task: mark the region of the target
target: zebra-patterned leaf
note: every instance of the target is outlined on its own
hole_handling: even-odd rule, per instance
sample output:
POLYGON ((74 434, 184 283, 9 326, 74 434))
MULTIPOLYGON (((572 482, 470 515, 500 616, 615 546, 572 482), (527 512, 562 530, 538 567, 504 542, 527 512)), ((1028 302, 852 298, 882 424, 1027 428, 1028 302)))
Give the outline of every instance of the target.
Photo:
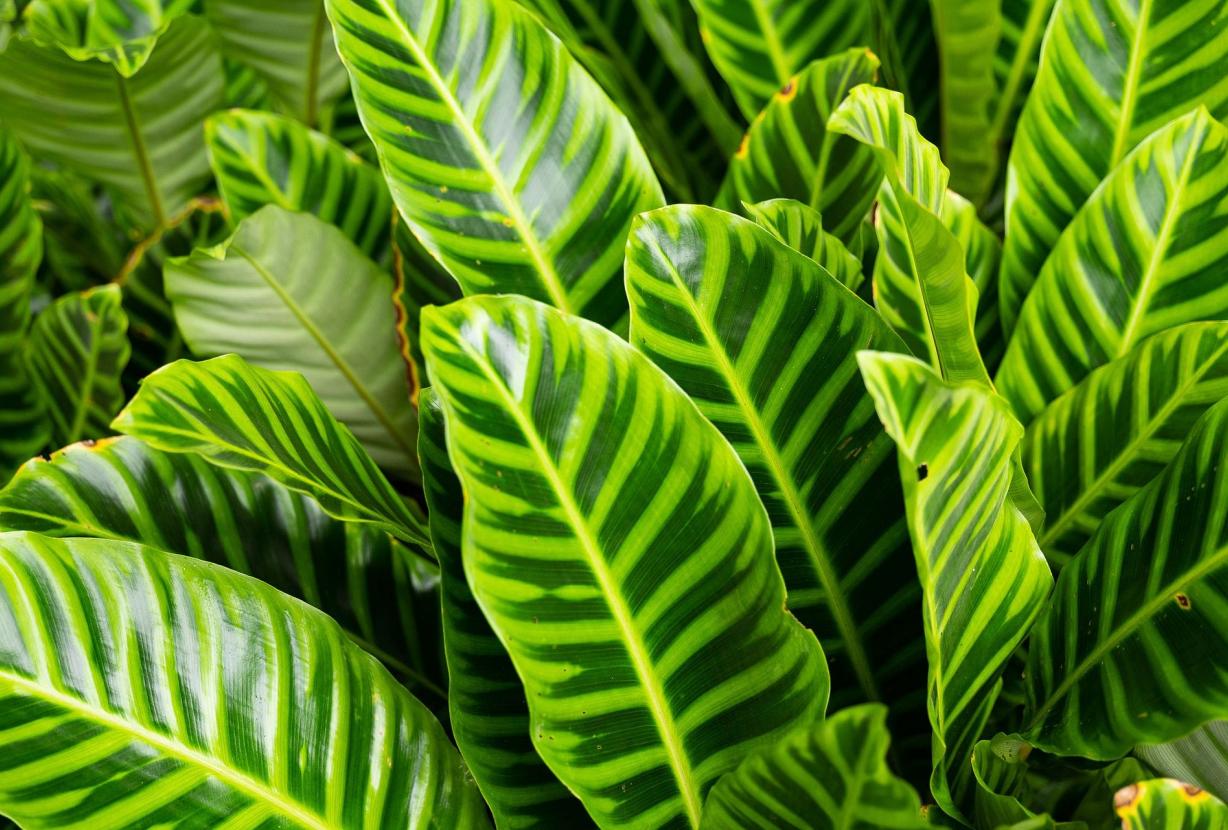
POLYGON ((33 0, 24 8, 23 17, 28 33, 40 44, 59 47, 74 59, 82 61, 96 59, 108 62, 124 77, 131 77, 144 66, 156 42, 176 17, 192 10, 197 0, 70 0, 33 0))
POLYGON ((1216 119, 1228 116, 1228 76, 1222 70, 1228 59, 1228 7, 1220 0, 1059 0, 1053 13, 1033 90, 1019 122, 1008 173, 1007 227, 1001 286, 1002 317, 1008 332, 1012 332, 1022 306, 1062 234, 1103 179, 1149 134, 1202 103, 1216 119))
POLYGON ((827 124, 832 113, 853 87, 874 81, 879 60, 863 48, 849 51, 811 64, 779 90, 753 122, 731 162, 720 206, 735 211, 743 202, 754 203, 779 198, 792 198, 818 211, 827 223, 827 230, 850 247, 872 203, 881 176, 872 154, 855 140, 829 132, 827 124))
POLYGON ((35 166, 31 171, 31 195, 44 229, 43 258, 36 282, 46 286, 49 292, 55 295, 86 289, 113 279, 122 270, 132 238, 101 212, 107 200, 101 198, 97 188, 78 175, 62 169, 51 170, 35 166))
POLYGON ((902 501, 890 440, 874 417, 874 407, 857 371, 857 349, 904 350, 903 344, 877 314, 807 258, 791 250, 747 220, 706 207, 675 206, 641 216, 634 227, 627 255, 627 286, 632 308, 631 342, 672 377, 731 442, 751 474, 772 522, 777 558, 787 586, 789 609, 817 634, 833 664, 834 704, 917 696, 922 656, 916 582, 912 573, 902 501), (867 524, 855 508, 859 504, 878 504, 879 520, 867 524))
POLYGON ((771 525, 735 452, 662 371, 617 336, 592 323, 520 297, 471 297, 441 309, 423 310, 423 345, 430 373, 446 412, 448 450, 465 493, 463 556, 470 587, 525 683, 534 745, 545 762, 604 827, 698 827, 703 800, 718 777, 735 768, 745 755, 822 716, 829 692, 826 665, 816 638, 784 610, 784 584, 772 558, 771 525))
POLYGON ((1202 108, 1165 126, 1137 147, 1101 185, 1059 239, 1021 313, 997 379, 1001 391, 1025 423, 1095 368, 1127 354, 1141 339, 1181 323, 1228 318, 1228 286, 1223 277, 1228 265, 1228 228, 1219 207, 1228 196, 1228 130, 1202 108))
POLYGON ((378 170, 335 141, 288 118, 265 112, 233 110, 211 116, 204 124, 211 164, 221 195, 232 220, 237 223, 270 203, 288 210, 306 212, 340 228, 367 256, 379 262, 387 257, 392 209, 388 188, 378 170))
POLYGON ((1041 46, 1056 0, 1001 0, 1001 30, 994 63, 994 74, 997 93, 991 103, 990 141, 994 151, 994 178, 998 178, 1014 135, 1016 123, 1036 74, 1041 46))
POLYGON ((225 82, 224 105, 229 108, 268 110, 273 108, 271 94, 264 78, 246 64, 224 55, 223 62, 226 84, 225 82))
POLYGON ((718 782, 705 806, 702 830, 784 830, 922 830, 930 825, 922 818, 920 801, 914 789, 890 771, 887 762, 889 739, 886 708, 869 704, 844 710, 811 727, 798 730, 774 746, 749 757, 737 769, 718 782))
POLYGON ((392 279, 351 244, 342 231, 311 216, 269 205, 243 221, 234 235, 222 245, 167 262, 166 291, 181 330, 193 353, 204 357, 235 352, 256 366, 300 371, 329 410, 352 431, 378 464, 400 476, 416 477, 416 418, 396 344, 392 279))
POLYGON ((858 355, 862 373, 888 433, 895 440, 917 570, 921 582, 926 645, 929 658, 929 715, 934 732, 932 792, 939 806, 951 816, 961 816, 972 798, 971 753, 1000 686, 999 676, 1007 659, 1035 621, 1053 581, 1026 519, 1011 500, 1012 453, 1024 433, 1002 400, 975 381, 953 383, 944 380, 925 364, 909 356, 864 352, 858 355))
POLYGON ((95 61, 79 63, 53 47, 40 47, 24 39, 16 39, 0 56, 0 108, 7 126, 40 161, 56 163, 106 187, 120 201, 131 223, 143 230, 151 230, 182 209, 210 176, 200 122, 222 103, 224 79, 220 56, 210 29, 203 21, 188 15, 175 20, 158 41, 145 67, 131 78, 123 78, 111 66, 95 61))
POLYGON ((864 280, 861 263, 836 237, 824 231, 820 214, 809 206, 792 199, 777 199, 743 206, 748 216, 787 246, 807 256, 852 291, 856 292, 864 280))
POLYGON ((869 42, 870 15, 868 4, 860 0, 693 0, 706 46, 714 64, 728 83, 746 119, 754 119, 772 97, 798 73, 814 61, 869 42))
POLYGON ((424 552, 430 552, 426 528, 416 512, 396 493, 352 433, 331 414, 301 375, 293 372, 276 372, 251 365, 233 354, 200 362, 178 361, 151 374, 112 425, 117 431, 134 436, 165 452, 196 452, 217 466, 265 474, 295 491, 315 498, 328 514, 343 520, 369 523, 424 552))
POLYGON ((311 127, 315 127, 322 110, 344 94, 347 88, 347 80, 326 18, 323 0, 204 0, 205 13, 218 36, 223 54, 252 68, 265 82, 281 110, 311 127))
POLYGON ((253 579, 212 564, 129 543, 90 539, 56 540, 25 533, 0 534, 0 695, 6 763, 0 769, 0 810, 27 828, 121 830, 140 826, 345 828, 398 827, 480 828, 487 825, 480 796, 438 722, 371 657, 349 641, 338 625, 320 612, 253 579))
POLYGON ((634 215, 663 204, 662 190, 630 125, 581 66, 530 12, 511 2, 488 0, 445 0, 435 3, 382 0, 327 0, 340 51, 349 69, 362 120, 378 151, 395 202, 414 235, 450 270, 467 294, 492 292, 523 294, 611 326, 626 318, 626 302, 619 279, 626 236, 634 215))
POLYGON ((1199 788, 1174 779, 1151 779, 1127 786, 1116 793, 1114 806, 1123 830, 1225 830, 1228 826, 1228 805, 1199 788))
POLYGON ((1127 355, 1093 372, 1078 386, 1052 403, 1027 428, 1023 456, 1029 479, 1048 517, 1038 542, 1052 563, 1064 565, 1080 550, 1108 514, 1162 471, 1202 413, 1228 395, 1228 323, 1194 323, 1169 330, 1146 340, 1127 355))
POLYGON ((444 412, 432 389, 424 389, 420 402, 421 429, 419 443, 425 494, 430 511, 430 533, 440 567, 443 614, 443 636, 449 674, 448 701, 452 733, 501 830, 556 826, 577 830, 593 826, 585 810, 542 761, 532 743, 529 711, 523 686, 513 664, 477 604, 468 583, 462 559, 463 492, 447 454, 444 412))
POLYGON ((122 308, 119 286, 109 285, 60 298, 39 314, 30 330, 26 356, 31 378, 45 403, 53 442, 61 446, 87 438, 101 438, 110 433, 109 424, 124 402, 121 375, 129 359, 130 347, 127 337, 128 320, 122 308))
POLYGON ((930 2, 917 2, 913 0, 869 0, 871 8, 871 48, 882 60, 882 85, 904 94, 907 111, 915 117, 923 135, 937 141, 941 134, 940 118, 941 86, 939 75, 940 62, 930 2))
POLYGON ((1228 677, 1225 638, 1228 634, 1228 484, 1228 400, 1205 412, 1165 471, 1110 514, 1080 553, 1063 569, 1053 596, 1031 637, 1025 681, 1029 700, 1028 740, 1049 752, 1100 759, 1117 758, 1138 743, 1158 743, 1178 738, 1208 720, 1228 716, 1228 677))
POLYGON ((998 280, 1001 257, 1001 243, 996 234, 979 220, 975 206, 953 191, 948 191, 941 209, 941 220, 955 238, 964 253, 967 272, 977 290, 977 299, 974 327, 977 344, 988 372, 995 370, 1002 360, 1006 345, 999 318, 998 280))
POLYGON ((1153 769, 1166 776, 1195 784, 1209 791, 1222 800, 1228 799, 1228 721, 1221 720, 1210 723, 1179 739, 1162 744, 1142 744, 1135 747, 1134 753, 1153 769))

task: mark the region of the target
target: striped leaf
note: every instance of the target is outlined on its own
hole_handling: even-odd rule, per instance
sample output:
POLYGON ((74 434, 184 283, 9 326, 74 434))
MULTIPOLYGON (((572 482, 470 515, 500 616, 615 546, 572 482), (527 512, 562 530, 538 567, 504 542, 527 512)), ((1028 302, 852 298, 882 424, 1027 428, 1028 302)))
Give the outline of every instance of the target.
POLYGON ((425 365, 420 346, 420 310, 428 305, 445 305, 461 297, 461 289, 455 280, 412 234, 398 214, 394 214, 392 238, 393 268, 395 283, 393 299, 396 312, 397 340, 402 359, 408 373, 412 399, 416 399, 419 390, 429 385, 429 379, 425 377, 425 365))
POLYGON ((850 247, 873 201, 874 190, 882 179, 871 153, 851 139, 828 131, 829 117, 852 87, 874 81, 879 61, 866 50, 858 48, 809 65, 779 91, 752 124, 730 164, 720 206, 737 210, 742 203, 753 203, 778 198, 792 198, 820 212, 830 232, 850 247))
POLYGON ((216 248, 196 250, 190 257, 171 259, 166 265, 166 291, 183 335, 194 353, 203 356, 236 353, 255 366, 301 372, 326 407, 352 431, 376 462, 400 476, 416 478, 416 419, 394 337, 393 280, 360 252, 340 230, 313 217, 269 205, 242 222, 234 236, 216 248))
POLYGON ((933 27, 939 50, 939 66, 942 136, 941 141, 942 155, 951 172, 951 187, 977 205, 984 203, 993 184, 995 149, 991 140, 991 107, 997 95, 993 70, 997 44, 1002 26, 1001 0, 931 0, 933 27))
POLYGON ((376 826, 485 827, 481 799, 438 722, 370 656, 349 641, 327 616, 252 579, 212 564, 132 544, 105 540, 55 540, 24 533, 0 535, 0 706, 5 763, 0 764, 0 809, 27 828, 87 827, 116 830, 143 826, 357 828, 376 826))
POLYGON ((1197 787, 1173 779, 1152 779, 1128 786, 1116 793, 1114 807, 1124 830, 1223 830, 1228 827, 1228 805, 1197 787))
POLYGON ((426 388, 421 396, 419 446, 426 499, 430 510, 430 532, 440 567, 444 641, 449 675, 448 700, 451 727, 455 739, 501 830, 555 826, 578 829, 593 826, 582 805, 567 790, 542 761, 531 741, 530 715, 523 686, 511 661, 480 609, 468 584, 462 558, 463 493, 448 456, 443 408, 433 390, 426 388))
POLYGON ((81 64, 53 47, 40 47, 18 38, 0 56, 0 109, 8 126, 39 161, 58 164, 106 187, 123 206, 125 220, 143 230, 151 230, 182 209, 210 177, 200 122, 223 102, 223 76, 220 56, 210 29, 202 20, 189 16, 178 18, 159 40, 143 70, 126 79, 110 66, 96 61, 81 64))
POLYGON ((1057 242, 1020 316, 997 379, 999 388, 1025 422, 1097 367, 1129 353, 1138 342, 1152 334, 1186 322, 1228 318, 1228 289, 1222 277, 1228 265, 1228 226, 1219 215, 1219 205, 1228 195, 1228 130, 1200 109, 1162 128, 1136 148, 1099 187, 1057 242))
POLYGON ((236 224, 266 205, 276 205, 287 210, 310 213, 342 230, 367 256, 379 262, 388 255, 391 199, 379 171, 333 140, 290 119, 265 112, 232 110, 211 116, 204 124, 211 165, 222 197, 232 220, 236 224))
POLYGON ((316 126, 321 111, 345 93, 348 83, 325 14, 323 0, 204 0, 205 13, 217 33, 223 54, 250 67, 263 79, 280 110, 311 127, 316 126))
POLYGON ((23 13, 23 20, 30 35, 40 44, 59 47, 77 61, 96 59, 109 63, 125 78, 131 77, 145 65, 156 42, 174 19, 193 9, 196 0, 30 0, 23 13))
POLYGON ((998 692, 1002 667, 1037 617, 1053 581, 1027 521, 1010 497, 1013 472, 1012 453, 1024 433, 1002 400, 975 382, 950 383, 913 357, 867 352, 858 355, 864 379, 889 435, 896 441, 911 538, 923 595, 923 612, 929 667, 929 715, 934 732, 932 792, 939 807, 951 816, 961 816, 972 796, 969 758, 998 692))
POLYGON ((674 379, 732 444, 748 469, 772 523, 777 559, 787 584, 789 610, 815 631, 832 661, 835 704, 915 696, 920 687, 921 646, 916 582, 911 570, 901 497, 890 440, 881 428, 857 370, 855 352, 865 347, 903 351, 903 344, 872 310, 807 258, 788 249, 749 221, 705 207, 676 206, 642 216, 634 226, 627 256, 627 285, 632 307, 631 342, 674 379), (866 522, 856 505, 877 505, 878 521, 866 522))
POLYGON ((129 359, 130 347, 127 337, 128 320, 122 309, 120 287, 110 285, 59 298, 38 315, 30 331, 25 355, 31 378, 45 404, 53 443, 61 446, 87 438, 100 438, 110 433, 109 423, 125 401, 120 377, 129 359))
POLYGON ((54 295, 85 289, 111 280, 122 268, 132 240, 101 211, 107 201, 100 196, 99 189, 78 175, 61 169, 52 170, 34 166, 31 170, 31 195, 43 226, 43 259, 36 282, 45 286, 54 295))
POLYGON ((163 452, 195 452, 217 466, 267 475, 293 491, 313 497, 329 515, 345 520, 371 524, 425 553, 430 549, 424 522, 392 488, 351 432, 336 420, 301 375, 291 372, 274 372, 247 363, 233 354, 196 363, 180 360, 151 374, 112 425, 117 431, 134 436, 163 452))
POLYGON ((871 48, 882 61, 882 85, 904 95, 907 111, 916 118, 923 135, 937 141, 941 134, 941 82, 939 76, 940 59, 930 3, 913 0, 868 0, 871 7, 871 48))
POLYGON ((870 17, 868 4, 860 0, 702 0, 693 0, 706 46, 713 63, 728 83, 745 117, 754 119, 773 95, 813 61, 849 48, 868 45, 870 17))
POLYGON ((1046 751, 1099 759, 1117 758, 1138 743, 1158 743, 1178 738, 1208 720, 1228 716, 1228 674, 1225 670, 1225 597, 1228 593, 1228 470, 1222 462, 1228 450, 1228 402, 1221 402, 1204 414, 1165 471, 1110 514, 1080 553, 1061 573, 1055 593, 1031 637, 1026 682, 1030 707, 1026 738, 1046 751))
POLYGON ((698 827, 703 800, 718 777, 735 768, 746 754, 823 715, 829 685, 822 651, 813 635, 784 611, 784 584, 773 562, 770 524, 750 479, 732 449, 669 378, 621 339, 598 326, 525 298, 471 297, 441 309, 423 310, 423 349, 447 418, 449 452, 465 492, 463 556, 470 587, 526 685, 533 742, 542 758, 603 827, 698 827))
POLYGON ((1091 373, 1081 384, 1055 401, 1029 425, 1024 443, 1024 457, 1029 479, 1046 512, 1047 522, 1038 541, 1052 563, 1064 565, 1080 550, 1108 514, 1157 475, 1173 457, 1199 415, 1228 395, 1228 323, 1196 323, 1178 327, 1148 339, 1128 354, 1091 373))
POLYGON ((791 199, 776 199, 754 204, 743 204, 744 209, 749 217, 787 246, 809 257, 851 291, 856 292, 864 280, 861 263, 836 237, 824 231, 820 214, 809 206, 791 199))
POLYGON ((1171 120, 1203 103, 1215 118, 1228 117, 1228 78, 1222 70, 1228 59, 1228 39, 1221 35, 1228 22, 1228 7, 1218 0, 1059 0, 1053 14, 1033 90, 1019 122, 1009 168, 1010 191, 1001 288, 1002 316, 1008 332, 1012 331, 1022 306, 1059 239, 1099 184, 1143 139, 1171 120))
POLYGON ((1221 800, 1228 799, 1228 722, 1222 720, 1209 723, 1186 736, 1164 744, 1145 744, 1136 746, 1134 752, 1150 767, 1166 776, 1195 784, 1209 791, 1221 800))
POLYGON ((988 371, 994 371, 1001 362, 1006 346, 999 318, 998 280, 1001 257, 1001 240, 978 217, 976 207, 958 194, 949 190, 942 205, 940 218, 964 252, 966 269, 977 290, 977 299, 974 327, 977 344, 988 371))
POLYGON ((893 774, 886 763, 890 737, 886 728, 887 712, 883 706, 869 704, 844 710, 811 727, 798 730, 773 747, 749 757, 737 769, 718 782, 706 804, 701 827, 705 830, 776 830, 786 828, 801 830, 873 830, 877 829, 922 830, 930 825, 922 818, 920 801, 913 788, 893 774))
POLYGON ((264 110, 273 108, 271 94, 264 78, 245 64, 223 54, 223 63, 226 80, 224 98, 225 107, 232 108, 264 110))
POLYGON ((611 326, 625 317, 626 307, 619 276, 626 237, 633 216, 664 203, 661 188, 629 124, 591 78, 534 16, 514 3, 489 0, 444 0, 434 3, 381 0, 327 0, 327 5, 367 131, 377 148, 394 200, 410 229, 453 275, 467 294, 491 292, 523 294, 611 326))
POLYGON ((43 416, 41 400, 28 374, 24 358, 23 345, 30 319, 30 301, 35 273, 43 256, 43 228, 30 196, 29 162, 9 132, 0 128, 0 481, 6 480, 14 466, 42 449, 48 439, 48 428, 43 416))
POLYGON ((1036 75, 1042 40, 1052 13, 1056 0, 1001 0, 1001 28, 993 68, 997 93, 991 103, 990 141, 994 151, 994 177, 998 176, 1008 156, 1008 150, 1013 138, 1017 121, 1036 75))

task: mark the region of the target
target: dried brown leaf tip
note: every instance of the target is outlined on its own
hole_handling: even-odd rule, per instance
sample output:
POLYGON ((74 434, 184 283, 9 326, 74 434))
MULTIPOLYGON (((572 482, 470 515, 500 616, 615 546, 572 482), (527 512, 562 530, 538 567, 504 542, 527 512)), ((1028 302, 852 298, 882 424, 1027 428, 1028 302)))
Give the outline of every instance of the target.
POLYGON ((1114 808, 1120 818, 1126 818, 1136 809, 1142 797, 1142 787, 1138 784, 1131 784, 1117 791, 1114 797, 1114 808))

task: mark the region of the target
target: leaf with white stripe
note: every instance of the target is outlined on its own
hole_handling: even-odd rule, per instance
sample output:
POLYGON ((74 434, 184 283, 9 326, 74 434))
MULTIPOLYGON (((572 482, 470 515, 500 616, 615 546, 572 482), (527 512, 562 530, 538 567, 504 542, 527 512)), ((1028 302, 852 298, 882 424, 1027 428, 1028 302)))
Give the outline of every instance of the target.
POLYGON ((474 594, 525 683, 534 745, 546 763, 604 827, 698 827, 703 799, 719 777, 737 766, 745 755, 822 716, 829 692, 825 659, 815 637, 784 610, 784 585, 773 558, 770 522, 748 475, 730 446, 665 374, 623 340, 595 324, 522 297, 474 297, 423 312, 423 345, 430 373, 446 412, 449 452, 466 496, 462 540, 464 567, 474 594))
POLYGON ((784 244, 810 258, 850 290, 856 292, 864 280, 861 263, 836 237, 824 231, 820 214, 809 206, 792 199, 777 199, 743 206, 748 216, 784 244))
POLYGON ((56 540, 24 533, 0 534, 0 747, 0 809, 27 828, 119 830, 136 827, 292 827, 307 830, 356 830, 373 826, 487 827, 482 800, 440 725, 376 660, 349 641, 338 625, 322 613, 255 580, 213 564, 123 542, 84 539, 56 540))

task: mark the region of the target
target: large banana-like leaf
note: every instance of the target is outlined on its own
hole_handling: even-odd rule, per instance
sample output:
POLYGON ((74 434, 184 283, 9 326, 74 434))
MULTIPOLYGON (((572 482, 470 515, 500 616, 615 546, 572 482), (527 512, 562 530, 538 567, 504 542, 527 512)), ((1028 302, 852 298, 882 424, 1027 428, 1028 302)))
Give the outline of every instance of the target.
POLYGON ((755 203, 777 198, 792 198, 817 210, 826 219, 826 229, 850 246, 872 204, 881 176, 871 153, 851 138, 829 132, 827 125, 832 113, 853 87, 874 81, 879 60, 864 49, 856 49, 822 60, 805 68, 768 102, 762 114, 753 121, 730 165, 721 206, 737 210, 742 202, 755 203))
POLYGON ((1208 720, 1228 715, 1228 674, 1225 670, 1225 596, 1228 592, 1228 465, 1228 402, 1221 402, 1204 414, 1166 470, 1110 515, 1076 558, 1062 570, 1054 596, 1031 637, 1026 676, 1030 717, 1026 738, 1049 752, 1103 759, 1117 757, 1138 743, 1157 743, 1178 738, 1208 720))
POLYGON ((951 816, 959 816, 970 800, 971 770, 967 762, 997 693, 1001 669, 1037 617, 1053 581, 1027 521, 1011 499, 1012 455, 1024 432, 1001 399, 975 381, 953 383, 943 380, 930 367, 912 357, 865 352, 858 355, 864 379, 887 431, 896 442, 912 542, 923 595, 923 611, 929 667, 929 714, 934 731, 932 792, 939 806, 951 816))
POLYGON ((137 542, 166 552, 206 559, 253 576, 330 613, 356 642, 382 659, 393 671, 439 693, 417 632, 417 613, 429 622, 430 597, 423 597, 421 609, 415 607, 412 564, 385 533, 363 525, 340 522, 326 515, 314 501, 262 475, 215 467, 192 453, 162 453, 129 436, 73 445, 45 460, 38 458, 26 463, 0 493, 0 529, 30 531, 57 537, 88 537, 137 542))
POLYGON ((1228 721, 1221 720, 1210 723, 1179 739, 1162 744, 1143 744, 1135 747, 1134 753, 1150 767, 1166 776, 1195 784, 1208 790, 1222 800, 1228 799, 1228 721))
POLYGON ((377 262, 387 257, 392 207, 387 187, 379 171, 333 140, 290 119, 265 112, 233 110, 211 116, 204 125, 211 163, 221 196, 233 221, 238 222, 270 203, 288 210, 307 212, 341 229, 364 253, 377 262))
POLYGON ((276 372, 250 365, 234 354, 197 363, 180 360, 151 374, 112 425, 117 431, 135 436, 165 452, 195 452, 218 466, 265 474, 293 490, 315 498, 330 515, 344 520, 370 523, 421 550, 429 551, 427 531, 422 520, 394 490, 351 432, 336 420, 301 375, 291 372, 276 372))
POLYGON ((1059 239, 1021 313, 997 379, 999 387, 1025 422, 1096 367, 1127 354, 1141 339, 1180 323, 1228 318, 1228 286, 1222 278, 1228 266, 1228 226, 1217 213, 1228 192, 1228 130, 1201 109, 1163 127, 1134 150, 1104 181, 1059 239))
POLYGON ((53 0, 32 0, 22 13, 29 34, 40 44, 59 47, 76 60, 98 59, 112 64, 123 77, 130 77, 144 66, 159 36, 164 33, 173 19, 193 9, 195 0, 53 0))
POLYGON ((1228 24, 1228 7, 1220 0, 1059 0, 1053 13, 1033 90, 1021 117, 1010 160, 1006 234, 1001 291, 1003 321, 1011 332, 1022 306, 1058 239, 1102 180, 1143 139, 1170 120, 1204 103, 1216 119, 1228 116, 1228 78, 1222 68, 1228 61, 1228 39, 1222 36, 1228 24))
POLYGON ((420 400, 421 427, 419 445, 426 499, 430 510, 430 532, 440 567, 444 642, 449 674, 448 702, 452 732, 500 829, 559 826, 577 830, 593 825, 584 809, 542 761, 532 743, 529 711, 523 686, 513 664, 477 604, 468 583, 462 559, 463 492, 448 457, 444 413, 435 391, 426 389, 420 400))
POLYGON ((14 466, 42 449, 48 437, 48 428, 43 416, 42 403, 28 375, 23 352, 23 345, 30 318, 30 301, 35 273, 42 259, 43 247, 43 227, 31 199, 28 161, 9 132, 0 128, 0 481, 6 479, 14 466))
POLYGON ((462 762, 433 716, 325 615, 252 579, 215 565, 127 543, 104 540, 55 540, 24 533, 0 534, 0 696, 6 762, 0 770, 0 810, 28 828, 88 827, 109 830, 146 826, 343 828, 400 827, 480 828, 485 825, 484 808, 462 762))
POLYGON ((1120 790, 1115 797, 1115 809, 1124 830, 1225 830, 1228 826, 1228 805, 1197 787, 1173 779, 1153 779, 1136 783, 1120 790))
POLYGON ((732 444, 750 472, 772 522, 777 558, 787 584, 789 609, 815 631, 832 661, 836 704, 907 696, 919 690, 921 653, 918 600, 891 441, 882 430, 858 372, 855 356, 857 349, 904 350, 903 343, 873 311, 809 259, 789 249, 749 221, 706 207, 676 206, 643 215, 634 226, 627 253, 627 286, 632 308, 631 341, 681 386, 732 444), (865 523, 854 505, 877 504, 878 520, 865 523))
POLYGON ((990 129, 990 140, 994 150, 994 176, 998 174, 1014 134, 1014 128, 1036 74, 1041 45, 1056 0, 1001 0, 1001 35, 998 41, 994 65, 994 74, 997 92, 991 104, 992 117, 990 129))
POLYGON ((776 199, 743 206, 750 218, 790 248, 808 256, 850 290, 856 292, 864 279, 861 264, 836 237, 824 231, 820 214, 809 206, 792 199, 776 199))
POLYGON ((39 314, 30 330, 26 356, 31 378, 46 404, 46 415, 50 423, 52 440, 60 446, 86 438, 100 438, 110 433, 109 424, 125 400, 120 378, 131 353, 127 335, 128 320, 122 308, 120 288, 113 284, 60 298, 39 314))
POLYGON ((1063 565, 1081 549, 1107 514, 1161 472, 1201 414, 1228 395, 1228 323, 1193 323, 1170 330, 1146 340, 1127 355, 1091 373, 1081 384, 1052 403, 1028 427, 1022 454, 1031 484, 1048 517, 1038 542, 1051 562, 1063 565))
POLYGON ((797 731, 769 749, 751 756, 715 786, 706 804, 701 827, 705 830, 781 830, 788 827, 797 830, 922 830, 930 825, 922 818, 920 801, 914 789, 893 774, 886 763, 890 737, 886 728, 887 712, 883 706, 869 704, 844 710, 811 727, 797 731))
POLYGON ((423 350, 447 418, 449 452, 465 492, 463 556, 470 587, 525 683, 533 742, 542 758, 603 827, 698 827, 703 799, 718 778, 738 765, 746 754, 823 715, 828 693, 827 667, 816 639, 784 610, 784 584, 773 560, 770 524, 749 476, 728 444, 663 372, 618 337, 594 324, 524 298, 471 297, 441 309, 423 310, 423 350))
POLYGON ((280 108, 288 114, 312 127, 316 125, 322 109, 343 94, 347 87, 347 80, 326 18, 323 0, 203 0, 206 15, 217 33, 224 53, 235 60, 248 65, 262 77, 280 108))
POLYGON ((341 55, 350 71, 360 114, 377 149, 396 204, 415 236, 449 269, 467 293, 519 293, 611 326, 626 317, 626 304, 619 278, 626 235, 634 215, 663 204, 662 190, 630 125, 580 65, 531 13, 506 0, 445 0, 437 2, 378 0, 327 0, 341 55))
POLYGON ((714 64, 728 83, 746 118, 753 119, 773 95, 811 62, 848 48, 868 45, 870 17, 868 4, 859 0, 693 0, 703 34, 703 39, 714 64))
POLYGON ((242 222, 232 238, 216 248, 199 250, 188 257, 169 260, 166 267, 166 290, 184 337, 196 355, 207 356, 236 352, 253 365, 301 372, 330 411, 349 428, 378 463, 401 476, 416 477, 416 418, 396 344, 392 278, 363 255, 338 229, 311 216, 269 205, 242 222))
POLYGON ((196 195, 209 176, 201 120, 222 104, 223 76, 220 54, 207 23, 186 15, 175 20, 158 41, 144 68, 127 79, 101 61, 77 62, 55 47, 41 47, 17 38, 0 56, 0 109, 7 125, 38 159, 59 164, 107 187, 120 202, 131 222, 146 231, 160 225, 196 195))

